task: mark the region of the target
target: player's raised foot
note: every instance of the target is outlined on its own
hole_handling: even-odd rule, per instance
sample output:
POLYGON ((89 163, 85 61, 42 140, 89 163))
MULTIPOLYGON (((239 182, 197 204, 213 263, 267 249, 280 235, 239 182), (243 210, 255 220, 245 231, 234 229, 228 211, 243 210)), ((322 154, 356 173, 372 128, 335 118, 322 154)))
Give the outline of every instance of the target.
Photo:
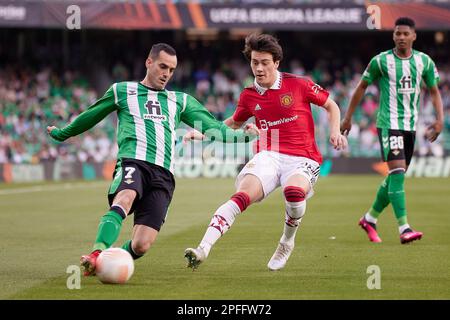
POLYGON ((202 262, 206 259, 206 255, 203 249, 199 247, 197 248, 187 248, 185 251, 185 255, 184 255, 187 261, 187 268, 192 268, 194 272, 202 262))
POLYGON ((282 269, 286 264, 294 248, 294 245, 282 244, 284 243, 279 243, 277 248, 267 265, 270 270, 275 271, 282 269))
POLYGON ((371 242, 379 243, 382 242, 381 238, 379 237, 377 232, 376 229, 376 225, 367 221, 364 216, 359 220, 359 224, 364 231, 366 232, 368 237, 371 242))
POLYGON ((422 232, 412 230, 412 229, 409 228, 405 230, 404 231, 400 236, 401 245, 402 244, 404 244, 409 243, 416 240, 420 240, 422 238, 423 234, 422 232))
POLYGON ((95 274, 96 262, 97 258, 101 252, 101 250, 96 250, 94 251, 88 255, 83 255, 80 260, 80 264, 83 269, 83 272, 84 276, 94 276, 95 274))

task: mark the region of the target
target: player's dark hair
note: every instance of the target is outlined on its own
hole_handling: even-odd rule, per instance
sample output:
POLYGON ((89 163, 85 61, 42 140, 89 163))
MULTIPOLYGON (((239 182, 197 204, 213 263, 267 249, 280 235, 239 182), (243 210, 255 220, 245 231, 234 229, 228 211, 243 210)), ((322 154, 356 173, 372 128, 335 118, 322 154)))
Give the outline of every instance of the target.
POLYGON ((165 43, 158 43, 153 45, 150 51, 149 56, 152 59, 156 59, 159 55, 160 52, 163 51, 172 56, 174 56, 177 54, 176 53, 175 49, 171 46, 165 43))
POLYGON ((281 47, 278 43, 278 39, 271 35, 267 34, 261 34, 253 33, 246 37, 245 41, 245 45, 243 53, 250 62, 251 58, 251 52, 254 51, 263 52, 267 52, 271 54, 273 58, 274 62, 283 60, 283 51, 281 47))
POLYGON ((414 20, 408 17, 399 17, 395 22, 395 26, 408 26, 412 28, 413 29, 415 29, 415 24, 414 20))

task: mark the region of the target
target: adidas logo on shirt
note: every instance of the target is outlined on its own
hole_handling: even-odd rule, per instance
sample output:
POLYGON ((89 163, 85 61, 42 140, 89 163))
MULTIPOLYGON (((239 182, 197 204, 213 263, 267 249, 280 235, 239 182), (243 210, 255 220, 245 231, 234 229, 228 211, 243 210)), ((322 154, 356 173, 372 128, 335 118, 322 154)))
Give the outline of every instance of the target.
POLYGON ((261 108, 259 104, 257 104, 255 108, 255 111, 261 110, 261 108))

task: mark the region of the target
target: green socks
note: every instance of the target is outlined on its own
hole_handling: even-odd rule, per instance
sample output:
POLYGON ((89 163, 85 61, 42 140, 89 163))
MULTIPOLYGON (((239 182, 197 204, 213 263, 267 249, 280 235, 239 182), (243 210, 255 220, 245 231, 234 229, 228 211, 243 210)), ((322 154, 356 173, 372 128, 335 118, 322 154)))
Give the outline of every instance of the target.
POLYGON ((142 255, 138 255, 133 251, 131 241, 132 243, 132 240, 128 240, 123 244, 121 248, 129 252, 133 258, 134 260, 138 259, 143 256, 142 255))
POLYGON ((133 240, 127 240, 122 246, 121 248, 127 251, 131 254, 132 250, 131 249, 131 241, 133 240))
POLYGON ((397 221, 399 226, 407 225, 407 220, 406 201, 404 187, 405 174, 404 171, 398 172, 398 170, 395 174, 391 174, 389 180, 389 186, 388 190, 389 199, 392 204, 397 221))
MULTIPOLYGON (((123 211, 113 206, 101 219, 99 225, 96 239, 93 247, 93 251, 98 250, 104 250, 111 247, 117 239, 120 233, 125 214, 123 211), (124 213, 122 215, 118 213, 118 212, 124 213)), ((123 244, 122 249, 128 251, 135 260, 141 257, 141 255, 137 255, 132 249, 130 239, 123 244)))
POLYGON ((119 235, 122 226, 123 218, 120 214, 114 211, 110 210, 101 218, 99 225, 95 242, 93 247, 93 251, 98 250, 104 250, 110 247, 117 239, 119 235))
POLYGON ((375 223, 383 210, 391 203, 400 229, 404 229, 405 227, 409 227, 407 220, 406 201, 404 187, 405 174, 403 170, 397 170, 396 172, 387 176, 380 185, 374 203, 365 216, 367 221, 375 223))
POLYGON ((389 205, 390 201, 388 193, 389 184, 390 176, 388 175, 383 181, 380 186, 379 188, 374 202, 368 213, 374 218, 377 219, 383 210, 389 205))

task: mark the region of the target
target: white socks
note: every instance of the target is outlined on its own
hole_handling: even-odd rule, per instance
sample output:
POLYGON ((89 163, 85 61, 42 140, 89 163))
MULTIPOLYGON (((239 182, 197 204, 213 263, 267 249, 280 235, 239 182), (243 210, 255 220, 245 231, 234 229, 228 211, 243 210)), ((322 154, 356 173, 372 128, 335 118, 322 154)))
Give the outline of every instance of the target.
POLYGON ((376 224, 377 222, 377 218, 374 218, 374 217, 370 215, 371 214, 367 212, 365 215, 365 220, 371 223, 376 224))
POLYGON ((212 247, 215 243, 231 226, 233 224, 236 217, 241 211, 238 205, 232 200, 229 200, 217 209, 205 234, 199 245, 205 252, 205 258, 207 257, 212 247))
POLYGON ((305 213, 306 209, 306 201, 294 202, 290 202, 286 201, 286 212, 285 217, 286 217, 283 234, 280 240, 280 243, 291 245, 294 245, 295 236, 299 225, 305 213))
POLYGON ((401 226, 399 226, 399 233, 402 234, 405 230, 409 228, 410 229, 411 229, 409 224, 405 224, 401 226))

